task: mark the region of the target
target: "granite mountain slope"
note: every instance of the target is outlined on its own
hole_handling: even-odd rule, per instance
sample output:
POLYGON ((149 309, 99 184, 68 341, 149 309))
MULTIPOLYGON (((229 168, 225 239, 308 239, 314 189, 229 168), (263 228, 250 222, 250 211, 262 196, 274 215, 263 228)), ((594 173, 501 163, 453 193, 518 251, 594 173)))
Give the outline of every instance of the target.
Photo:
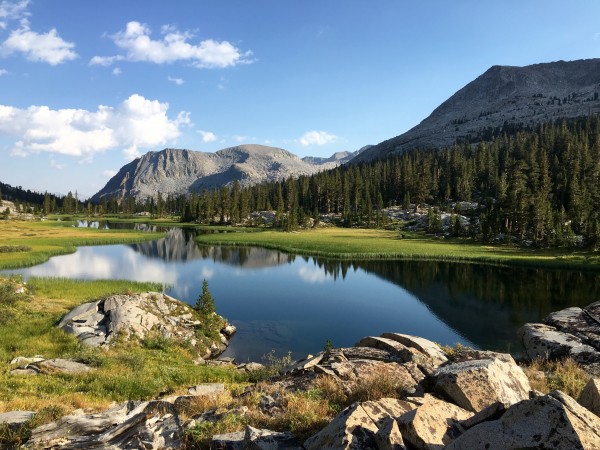
POLYGON ((139 200, 156 196, 159 191, 164 196, 170 194, 179 195, 233 184, 237 179, 242 187, 266 181, 274 181, 302 175, 308 175, 337 166, 352 159, 358 152, 346 152, 338 153, 329 158, 320 158, 308 157, 303 159, 283 149, 258 145, 240 145, 212 153, 178 149, 166 149, 156 152, 149 152, 122 167, 116 175, 109 180, 105 187, 92 197, 91 201, 99 201, 103 198, 132 196, 139 200))
POLYGON ((437 148, 450 146, 458 140, 472 142, 489 139, 511 128, 527 127, 565 117, 573 117, 600 113, 600 58, 567 62, 563 61, 530 65, 525 67, 503 66, 494 66, 451 96, 418 125, 400 135, 376 145, 354 158, 353 163, 383 158, 389 155, 414 148, 437 148))

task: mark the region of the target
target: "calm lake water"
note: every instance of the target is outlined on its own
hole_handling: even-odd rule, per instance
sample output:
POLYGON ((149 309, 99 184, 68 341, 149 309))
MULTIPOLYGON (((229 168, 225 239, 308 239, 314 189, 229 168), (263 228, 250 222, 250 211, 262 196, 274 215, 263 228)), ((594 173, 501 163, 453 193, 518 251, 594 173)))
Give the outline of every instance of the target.
POLYGON ((363 337, 390 331, 419 335, 443 344, 461 343, 482 348, 509 351, 520 351, 515 332, 522 324, 529 321, 538 321, 550 312, 570 306, 584 306, 600 298, 599 276, 591 273, 515 268, 505 268, 442 262, 378 261, 342 261, 291 255, 259 248, 212 247, 195 245, 192 232, 173 228, 164 239, 138 244, 82 247, 73 254, 55 257, 43 264, 25 269, 7 271, 25 276, 62 277, 81 279, 123 279, 160 282, 168 294, 194 305, 200 293, 203 279, 207 279, 219 313, 238 327, 238 331, 225 355, 235 357, 237 361, 259 360, 273 349, 278 356, 291 351, 295 358, 320 351, 328 339, 336 346, 350 346, 363 337))

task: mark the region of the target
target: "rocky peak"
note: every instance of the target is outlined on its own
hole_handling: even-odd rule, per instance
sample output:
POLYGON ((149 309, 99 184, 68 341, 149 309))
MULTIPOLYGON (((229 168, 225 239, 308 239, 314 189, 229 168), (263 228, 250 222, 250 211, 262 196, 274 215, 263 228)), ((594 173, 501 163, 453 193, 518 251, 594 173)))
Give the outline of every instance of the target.
POLYGON ((108 181, 105 187, 92 197, 92 201, 99 201, 104 197, 113 197, 122 198, 126 196, 132 196, 138 199, 153 197, 159 192, 164 196, 170 194, 177 195, 231 185, 236 181, 245 186, 267 181, 275 181, 302 175, 308 175, 343 164, 353 157, 356 153, 341 152, 329 158, 300 158, 287 150, 259 145, 240 145, 212 153, 181 149, 168 148, 157 152, 151 151, 122 167, 118 173, 108 181))
POLYGON ((456 140, 469 142, 490 139, 508 127, 530 127, 557 119, 600 113, 600 58, 567 62, 563 61, 537 64, 523 67, 507 66, 494 66, 461 89, 444 102, 419 124, 405 133, 376 145, 355 158, 354 162, 377 159, 413 148, 435 148, 451 146, 456 140))

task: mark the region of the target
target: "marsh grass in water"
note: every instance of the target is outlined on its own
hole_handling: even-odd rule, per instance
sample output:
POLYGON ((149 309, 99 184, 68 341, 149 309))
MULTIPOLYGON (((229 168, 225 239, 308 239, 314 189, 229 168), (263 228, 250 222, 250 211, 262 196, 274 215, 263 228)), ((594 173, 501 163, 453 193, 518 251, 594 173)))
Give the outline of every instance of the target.
POLYGON ((16 268, 35 265, 46 261, 53 256, 75 252, 77 246, 117 244, 137 242, 159 238, 164 234, 142 232, 131 230, 108 230, 85 228, 76 228, 62 222, 51 221, 39 222, 10 221, 0 223, 0 249, 18 249, 11 251, 0 251, 0 269, 16 268))
POLYGON ((247 233, 203 234, 197 236, 196 241, 208 245, 230 245, 257 246, 302 255, 321 256, 339 259, 392 259, 472 262, 496 265, 512 265, 589 270, 600 270, 600 255, 595 252, 564 250, 541 250, 499 245, 485 245, 466 239, 448 239, 430 236, 415 232, 405 232, 401 235, 396 231, 368 229, 354 229, 329 227, 290 233, 273 230, 247 233))

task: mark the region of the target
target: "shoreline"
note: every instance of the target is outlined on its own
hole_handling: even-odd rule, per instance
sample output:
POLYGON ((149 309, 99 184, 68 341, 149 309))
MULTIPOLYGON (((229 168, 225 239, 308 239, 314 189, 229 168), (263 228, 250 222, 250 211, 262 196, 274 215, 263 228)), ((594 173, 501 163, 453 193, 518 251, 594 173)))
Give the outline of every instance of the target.
POLYGON ((450 262, 485 265, 499 267, 519 267, 550 270, 571 270, 593 272, 600 272, 600 256, 591 252, 576 253, 565 251, 539 250, 527 250, 514 247, 503 247, 495 245, 482 245, 471 242, 443 241, 417 233, 407 233, 410 237, 401 239, 396 232, 368 229, 327 228, 290 233, 269 230, 231 233, 215 235, 207 234, 196 236, 195 241, 201 245, 219 245, 237 247, 258 247, 303 256, 323 257, 334 260, 386 260, 450 262), (369 250, 359 242, 352 241, 361 239, 369 239, 376 240, 377 248, 381 248, 382 242, 388 244, 391 248, 385 251, 369 250), (338 244, 342 247, 355 249, 353 251, 337 251, 331 248, 338 244), (332 243, 323 242, 329 237, 340 241, 332 243))

